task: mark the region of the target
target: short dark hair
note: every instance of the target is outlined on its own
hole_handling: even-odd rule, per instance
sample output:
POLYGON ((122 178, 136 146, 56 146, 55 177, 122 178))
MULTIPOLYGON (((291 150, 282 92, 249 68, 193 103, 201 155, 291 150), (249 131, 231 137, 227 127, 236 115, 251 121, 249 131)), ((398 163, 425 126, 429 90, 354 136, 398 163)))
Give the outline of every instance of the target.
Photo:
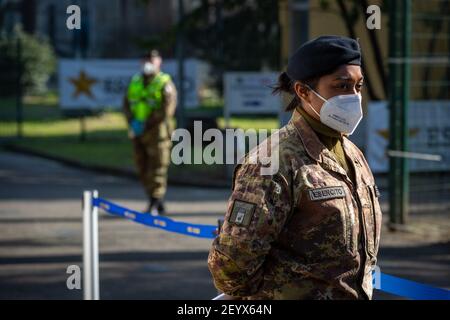
POLYGON ((161 57, 161 56, 158 50, 154 49, 150 50, 143 55, 143 59, 145 60, 157 57, 161 57))

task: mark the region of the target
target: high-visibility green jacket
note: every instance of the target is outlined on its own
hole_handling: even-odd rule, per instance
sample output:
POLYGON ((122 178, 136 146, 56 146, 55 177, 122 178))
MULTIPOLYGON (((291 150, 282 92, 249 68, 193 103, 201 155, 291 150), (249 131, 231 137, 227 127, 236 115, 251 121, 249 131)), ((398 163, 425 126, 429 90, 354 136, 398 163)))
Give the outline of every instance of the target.
POLYGON ((161 107, 163 96, 162 91, 166 83, 171 80, 171 76, 160 71, 146 87, 144 84, 144 78, 142 74, 138 74, 133 77, 128 88, 128 100, 130 104, 130 108, 134 119, 140 121, 146 121, 150 116, 153 111, 161 107))

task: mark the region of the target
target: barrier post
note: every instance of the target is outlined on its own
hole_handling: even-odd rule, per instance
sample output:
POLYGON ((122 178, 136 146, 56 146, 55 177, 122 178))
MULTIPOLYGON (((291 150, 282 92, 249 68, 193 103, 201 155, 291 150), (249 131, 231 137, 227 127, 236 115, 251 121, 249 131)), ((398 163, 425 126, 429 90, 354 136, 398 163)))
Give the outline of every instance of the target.
MULTIPOLYGON (((94 293, 93 300, 100 300, 99 287, 99 237, 98 232, 99 234, 98 219, 98 207, 93 205, 92 212, 92 247, 93 277, 93 295, 94 293)), ((94 199, 98 198, 98 191, 94 189, 93 194, 94 199)))
POLYGON ((93 206, 93 198, 98 198, 98 192, 84 191, 83 196, 83 278, 84 300, 99 300, 99 288, 98 237, 98 208, 93 206))

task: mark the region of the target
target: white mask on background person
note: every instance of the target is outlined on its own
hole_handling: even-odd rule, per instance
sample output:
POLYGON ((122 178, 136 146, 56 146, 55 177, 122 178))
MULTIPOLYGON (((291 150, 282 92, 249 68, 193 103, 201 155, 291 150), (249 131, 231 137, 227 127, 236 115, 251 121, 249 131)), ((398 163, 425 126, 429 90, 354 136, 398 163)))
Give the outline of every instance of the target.
POLYGON ((155 65, 150 62, 145 62, 142 69, 143 73, 148 76, 151 75, 155 74, 156 70, 155 65))
POLYGON ((338 95, 328 99, 323 98, 322 96, 312 89, 308 87, 312 92, 314 92, 324 103, 320 111, 320 115, 310 104, 311 109, 319 116, 321 122, 331 128, 343 134, 351 135, 355 130, 363 116, 362 107, 362 98, 360 94, 338 95))

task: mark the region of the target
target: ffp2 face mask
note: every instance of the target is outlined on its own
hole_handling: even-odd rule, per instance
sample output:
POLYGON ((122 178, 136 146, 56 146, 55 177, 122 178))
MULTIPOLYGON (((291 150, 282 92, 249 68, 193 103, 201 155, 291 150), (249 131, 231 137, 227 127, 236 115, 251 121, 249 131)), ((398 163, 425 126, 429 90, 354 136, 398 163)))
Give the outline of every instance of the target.
POLYGON ((145 75, 153 75, 156 71, 155 65, 150 62, 145 62, 147 63, 144 63, 142 70, 145 75))
POLYGON ((321 99, 325 102, 324 103, 320 111, 320 115, 311 105, 312 110, 319 116, 322 123, 339 132, 344 134, 351 135, 357 127, 363 116, 361 103, 362 99, 360 94, 338 95, 328 99, 328 100, 324 98, 310 87, 309 89, 313 92, 321 99))

